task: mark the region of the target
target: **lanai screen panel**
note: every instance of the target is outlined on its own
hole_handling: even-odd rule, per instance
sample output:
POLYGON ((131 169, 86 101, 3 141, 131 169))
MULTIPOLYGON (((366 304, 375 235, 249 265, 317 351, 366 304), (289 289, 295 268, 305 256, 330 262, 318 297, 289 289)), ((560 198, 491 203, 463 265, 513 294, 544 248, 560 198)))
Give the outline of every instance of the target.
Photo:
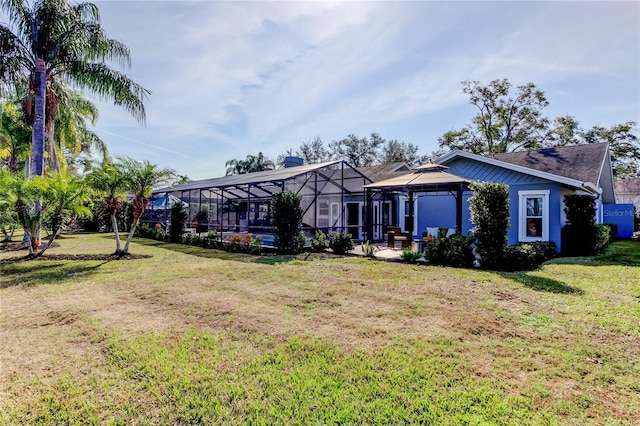
POLYGON ((251 228, 268 228, 269 204, 273 194, 283 191, 290 191, 302 195, 301 205, 304 213, 303 224, 307 230, 337 223, 343 227, 344 203, 364 200, 363 186, 371 181, 344 161, 334 161, 320 164, 307 165, 275 170, 196 181, 170 188, 163 188, 155 193, 171 193, 189 203, 189 218, 193 219, 199 210, 203 209, 209 212, 209 228, 222 230, 251 231, 251 228), (327 215, 328 207, 331 214, 327 215))

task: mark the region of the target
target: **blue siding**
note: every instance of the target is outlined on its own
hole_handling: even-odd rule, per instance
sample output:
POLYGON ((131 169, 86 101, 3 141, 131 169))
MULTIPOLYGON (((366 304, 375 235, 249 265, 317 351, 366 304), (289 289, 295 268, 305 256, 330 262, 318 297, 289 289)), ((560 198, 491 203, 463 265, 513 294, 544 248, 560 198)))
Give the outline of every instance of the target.
MULTIPOLYGON (((456 224, 456 210, 455 197, 447 192, 441 192, 437 193, 428 193, 426 196, 422 196, 416 200, 417 206, 417 227, 415 235, 420 237, 427 227, 438 227, 455 228, 456 224)), ((470 220, 469 204, 468 200, 472 194, 469 192, 463 193, 462 220, 462 229, 463 235, 467 234, 473 226, 470 220)))
POLYGON ((509 244, 514 244, 518 242, 519 208, 519 197, 518 192, 524 190, 549 190, 549 241, 555 241, 559 252, 561 243, 562 211, 562 204, 561 185, 557 183, 547 181, 546 183, 542 184, 514 185, 510 185, 510 215, 511 219, 508 237, 509 244))
MULTIPOLYGON (((541 178, 463 158, 451 162, 448 166, 451 173, 473 180, 497 182, 509 185, 510 201, 510 227, 508 231, 508 244, 517 244, 519 237, 518 229, 519 223, 519 191, 528 190, 549 190, 549 241, 555 241, 560 251, 561 236, 562 204, 561 184, 541 178)), ((428 227, 455 227, 455 199, 450 193, 443 192, 439 193, 430 193, 417 199, 417 226, 415 234, 419 236, 428 227)), ((469 200, 471 193, 465 193, 463 197, 463 234, 467 234, 474 226, 470 221, 469 200)))
POLYGON ((449 172, 462 177, 473 180, 505 183, 510 185, 531 184, 542 184, 550 182, 544 179, 495 166, 464 158, 459 158, 448 164, 449 172))

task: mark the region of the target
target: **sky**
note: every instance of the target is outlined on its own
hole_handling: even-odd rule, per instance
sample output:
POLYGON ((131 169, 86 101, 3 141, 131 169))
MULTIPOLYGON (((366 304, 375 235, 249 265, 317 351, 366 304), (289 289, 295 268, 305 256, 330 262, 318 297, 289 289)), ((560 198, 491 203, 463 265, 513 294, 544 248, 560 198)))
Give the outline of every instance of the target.
POLYGON ((462 92, 462 81, 477 80, 485 83, 506 77, 515 85, 532 83, 545 92, 549 104, 544 113, 551 118, 570 113, 584 128, 640 120, 640 2, 592 2, 417 1, 333 2, 96 1, 107 36, 124 42, 131 50, 132 66, 125 72, 152 92, 146 101, 146 124, 140 125, 127 113, 109 103, 100 102, 100 117, 95 129, 106 142, 113 156, 126 155, 171 168, 194 180, 225 175, 225 161, 262 153, 273 160, 286 150, 319 136, 325 144, 352 134, 366 136, 375 131, 384 138, 414 143, 424 155, 437 149, 437 138, 447 131, 468 125, 476 111, 462 92))

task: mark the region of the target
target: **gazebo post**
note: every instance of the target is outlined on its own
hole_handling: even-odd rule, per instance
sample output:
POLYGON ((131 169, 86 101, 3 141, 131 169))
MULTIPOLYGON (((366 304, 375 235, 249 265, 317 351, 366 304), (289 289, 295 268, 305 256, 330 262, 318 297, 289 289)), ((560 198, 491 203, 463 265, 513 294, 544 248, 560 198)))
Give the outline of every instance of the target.
POLYGON ((409 234, 408 239, 410 244, 412 241, 413 234, 414 228, 414 191, 410 190, 409 193, 409 224, 404 223, 406 227, 409 234))
POLYGON ((459 184, 456 191, 456 228, 458 232, 462 233, 462 206, 463 202, 462 198, 463 190, 463 184, 459 184))
POLYGON ((373 234, 374 236, 373 229, 374 225, 373 224, 373 200, 372 193, 371 189, 367 188, 365 190, 365 203, 366 207, 365 212, 365 228, 366 238, 370 243, 373 242, 373 234))

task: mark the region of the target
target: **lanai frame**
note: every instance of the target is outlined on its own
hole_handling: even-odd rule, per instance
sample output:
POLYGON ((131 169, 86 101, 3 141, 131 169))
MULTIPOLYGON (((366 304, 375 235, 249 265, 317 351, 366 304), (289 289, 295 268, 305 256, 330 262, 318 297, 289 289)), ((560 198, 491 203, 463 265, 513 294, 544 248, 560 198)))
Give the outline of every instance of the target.
POLYGON ((257 220, 262 205, 268 205, 273 194, 283 191, 290 191, 302 195, 302 206, 304 213, 304 230, 310 236, 318 229, 329 231, 345 231, 349 225, 346 221, 345 207, 348 202, 364 202, 364 186, 372 182, 369 178, 344 161, 334 161, 323 163, 298 166, 281 169, 190 182, 186 184, 155 190, 153 195, 160 196, 169 193, 189 203, 189 219, 193 219, 196 213, 205 207, 208 212, 207 228, 221 233, 228 232, 256 232, 271 233, 273 230, 266 220, 257 220), (332 217, 333 211, 327 212, 320 208, 321 203, 332 208, 334 204, 340 205, 338 217, 332 217))

